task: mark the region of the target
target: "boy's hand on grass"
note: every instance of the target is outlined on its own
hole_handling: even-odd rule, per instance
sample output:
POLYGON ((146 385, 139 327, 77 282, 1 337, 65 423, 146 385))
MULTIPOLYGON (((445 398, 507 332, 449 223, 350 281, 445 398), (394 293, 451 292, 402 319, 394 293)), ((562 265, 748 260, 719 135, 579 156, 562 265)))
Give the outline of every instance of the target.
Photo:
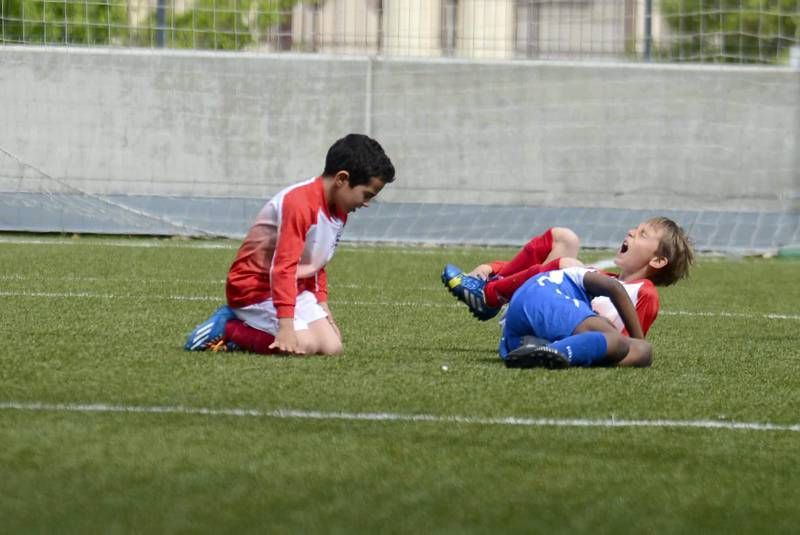
POLYGON ((294 322, 293 318, 279 318, 279 323, 278 332, 273 343, 268 347, 271 349, 276 349, 280 352, 289 354, 302 355, 305 353, 300 346, 294 328, 294 322))
POLYGON ((492 269, 491 265, 487 264, 481 264, 476 267, 467 275, 475 277, 485 280, 489 278, 492 273, 492 269))

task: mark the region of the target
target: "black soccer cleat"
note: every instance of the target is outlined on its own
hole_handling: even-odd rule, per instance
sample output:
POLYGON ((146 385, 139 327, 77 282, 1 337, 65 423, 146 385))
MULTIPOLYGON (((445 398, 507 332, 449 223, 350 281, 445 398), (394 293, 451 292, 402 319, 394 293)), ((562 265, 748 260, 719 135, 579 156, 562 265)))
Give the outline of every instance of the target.
POLYGON ((515 350, 508 353, 504 361, 507 368, 534 368, 563 369, 569 367, 569 360, 567 356, 553 348, 543 345, 525 344, 515 350))

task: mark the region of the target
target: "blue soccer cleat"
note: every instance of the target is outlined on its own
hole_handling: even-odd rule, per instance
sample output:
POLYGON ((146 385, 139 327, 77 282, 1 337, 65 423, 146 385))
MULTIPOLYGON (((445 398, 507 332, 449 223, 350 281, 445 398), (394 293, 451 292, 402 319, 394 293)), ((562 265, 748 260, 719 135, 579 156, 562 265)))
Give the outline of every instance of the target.
POLYGON ((547 342, 538 338, 534 343, 525 343, 513 351, 509 352, 504 361, 507 368, 533 368, 537 367, 551 369, 563 369, 569 367, 569 361, 568 357, 557 350, 545 345, 539 345, 539 342, 547 342))
POLYGON ((228 321, 236 317, 233 311, 228 305, 223 305, 214 312, 209 319, 198 325, 189 336, 184 347, 186 351, 202 351, 206 350, 219 351, 223 351, 234 348, 227 347, 231 345, 223 341, 225 326, 228 321))
POLYGON ((450 293, 467 305, 473 315, 481 321, 486 321, 496 316, 499 312, 501 308, 493 308, 488 306, 485 300, 484 289, 486 282, 482 279, 464 274, 462 270, 456 266, 451 264, 447 264, 442 273, 442 281, 450 293))

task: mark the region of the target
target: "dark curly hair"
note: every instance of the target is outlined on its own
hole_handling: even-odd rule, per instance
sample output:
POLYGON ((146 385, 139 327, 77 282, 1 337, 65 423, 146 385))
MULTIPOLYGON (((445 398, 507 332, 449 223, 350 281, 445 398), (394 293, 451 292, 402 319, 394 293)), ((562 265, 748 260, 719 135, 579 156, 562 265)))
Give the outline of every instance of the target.
POLYGON ((379 143, 366 135, 351 133, 336 141, 327 152, 324 172, 324 176, 332 176, 341 171, 346 171, 350 174, 348 181, 350 186, 367 185, 374 176, 384 183, 394 182, 395 172, 394 166, 379 143))

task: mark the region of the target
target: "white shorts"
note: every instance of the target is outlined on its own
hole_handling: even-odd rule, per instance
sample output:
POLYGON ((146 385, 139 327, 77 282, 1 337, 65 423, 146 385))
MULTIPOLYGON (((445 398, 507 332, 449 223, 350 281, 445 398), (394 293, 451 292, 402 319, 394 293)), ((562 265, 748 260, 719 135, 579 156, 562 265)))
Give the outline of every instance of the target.
MULTIPOLYGON (((262 302, 242 308, 234 308, 233 310, 237 317, 251 327, 276 335, 278 331, 278 322, 277 313, 272 298, 262 302)), ((308 329, 310 323, 324 318, 328 315, 319 304, 314 294, 308 291, 303 291, 296 298, 294 317, 294 327, 296 331, 308 329)))

